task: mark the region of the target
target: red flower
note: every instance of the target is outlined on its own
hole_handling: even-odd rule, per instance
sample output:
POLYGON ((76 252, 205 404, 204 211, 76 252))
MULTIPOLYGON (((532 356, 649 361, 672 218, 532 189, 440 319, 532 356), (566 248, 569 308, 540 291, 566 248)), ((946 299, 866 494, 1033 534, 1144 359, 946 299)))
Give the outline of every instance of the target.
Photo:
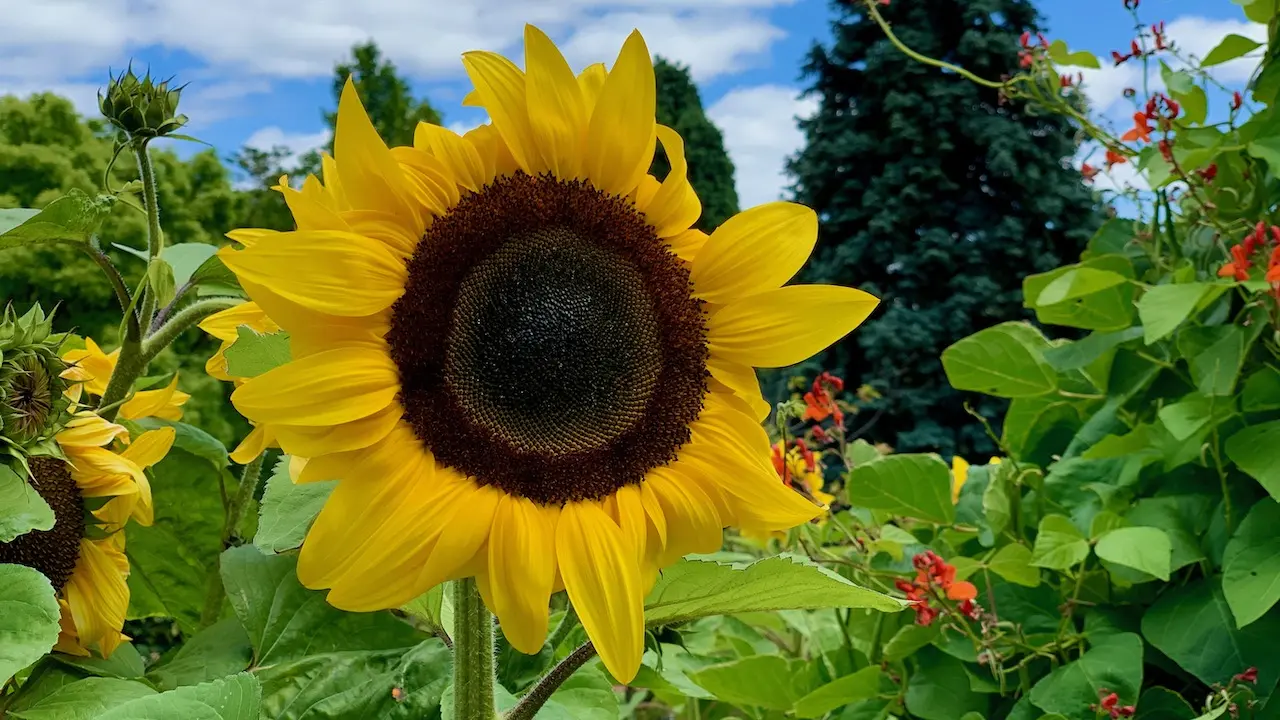
MULTIPOLYGON (((1117 693, 1112 692, 1100 698, 1100 704, 1103 709, 1110 710, 1118 705, 1119 699, 1117 693)), ((1100 690, 1100 694, 1107 691, 1105 689, 1100 690)))
POLYGON ((1234 111, 1238 110, 1241 107, 1243 100, 1241 93, 1238 90, 1233 93, 1231 104, 1231 110, 1234 111))
POLYGON ((1218 277, 1233 277, 1236 281, 1243 282, 1249 279, 1248 269, 1251 267, 1251 263, 1243 245, 1235 245, 1230 250, 1233 260, 1223 265, 1218 272, 1218 277))
POLYGON ((1110 51, 1115 65, 1117 66, 1126 62, 1129 58, 1129 56, 1123 55, 1116 51, 1110 51))
POLYGON ((1019 40, 1021 47, 1025 48, 1029 48, 1030 32, 1025 30, 1021 35, 1019 40))
POLYGON ((1150 132, 1154 129, 1147 123, 1148 115, 1142 112, 1135 112, 1133 116, 1134 126, 1120 138, 1125 142, 1131 142, 1135 140, 1139 140, 1143 142, 1150 142, 1150 132))
POLYGON ((1159 151, 1164 159, 1171 164, 1175 163, 1172 153, 1173 141, 1166 138, 1167 139, 1161 139, 1158 144, 1159 151))
POLYGON ((1211 182, 1215 179, 1217 171, 1217 167, 1216 163, 1208 166, 1208 167, 1198 170, 1197 173, 1206 183, 1211 182))
POLYGON ((1165 43, 1164 30, 1165 24, 1163 20, 1157 24, 1152 26, 1152 30, 1157 50, 1162 50, 1167 49, 1167 45, 1165 43))
POLYGON ((1094 167, 1087 163, 1083 163, 1081 169, 1082 176, 1086 182, 1092 182, 1093 178, 1099 173, 1099 169, 1094 167))
POLYGON ((1142 56, 1142 51, 1136 40, 1131 40, 1131 48, 1130 57, 1136 58, 1142 56))
POLYGON ((827 372, 822 372, 814 381, 810 391, 805 394, 806 409, 803 418, 817 422, 822 422, 830 416, 838 426, 843 426, 844 417, 833 396, 832 391, 839 392, 843 390, 844 386, 843 380, 827 372))
POLYGON ((1127 158, 1109 147, 1106 152, 1106 165, 1108 169, 1117 164, 1122 164, 1127 162, 1127 158))
POLYGON ((1251 666, 1241 673, 1237 674, 1233 677, 1234 680, 1253 684, 1257 682, 1258 669, 1251 666))
POLYGON ((1030 68, 1034 63, 1034 59, 1032 55, 1025 51, 1019 51, 1019 64, 1021 68, 1030 68))

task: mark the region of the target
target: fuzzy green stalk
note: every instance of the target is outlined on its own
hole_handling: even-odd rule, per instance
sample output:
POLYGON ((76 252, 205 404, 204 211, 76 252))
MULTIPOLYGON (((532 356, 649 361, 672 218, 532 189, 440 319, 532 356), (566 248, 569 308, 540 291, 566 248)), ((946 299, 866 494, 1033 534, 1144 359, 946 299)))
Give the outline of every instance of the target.
POLYGON ((458 720, 495 720, 496 716, 494 693, 495 671, 494 620, 483 601, 473 578, 467 578, 453 582, 454 628, 454 706, 453 719, 458 720))

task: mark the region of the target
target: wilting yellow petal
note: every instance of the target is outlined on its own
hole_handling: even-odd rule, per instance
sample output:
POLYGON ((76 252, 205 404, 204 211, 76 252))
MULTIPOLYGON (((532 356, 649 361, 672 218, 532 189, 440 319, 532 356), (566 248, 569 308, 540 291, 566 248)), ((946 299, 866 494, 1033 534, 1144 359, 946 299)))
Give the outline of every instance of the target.
POLYGON ((638 205, 650 224, 654 226, 657 235, 664 238, 673 236, 688 230, 701 214, 702 209, 700 200, 687 178, 687 165, 683 141, 677 132, 665 126, 658 125, 656 132, 669 160, 670 170, 660 187, 648 203, 638 205))
POLYGON ((793 277, 806 262, 816 242, 818 227, 817 215, 812 209, 790 202, 772 202, 736 214, 714 231, 693 262, 691 276, 697 297, 712 303, 728 303, 738 298, 778 288, 793 277))
POLYGON ((878 299, 860 290, 838 286, 816 285, 797 285, 782 287, 737 300, 712 314, 708 321, 708 339, 712 356, 757 367, 786 367, 806 359, 842 338, 865 320, 879 303, 878 299))
POLYGON ((546 169, 537 148, 529 122, 526 97, 526 87, 524 73, 507 59, 495 53, 476 51, 463 54, 463 65, 476 88, 477 96, 520 168, 535 175, 546 169))
POLYGON ((114 650, 119 641, 129 602, 129 591, 125 576, 121 571, 122 554, 108 542, 81 540, 79 557, 75 569, 62 592, 71 613, 80 643, 85 646, 97 645, 103 654, 109 656, 114 650))
POLYGON ((525 25, 526 91, 529 122, 533 139, 546 166, 554 176, 565 179, 573 179, 580 176, 581 158, 587 123, 587 113, 579 84, 570 67, 552 41, 542 31, 531 25, 525 25))
POLYGON ((492 610, 499 620, 504 634, 515 649, 529 655, 537 654, 545 641, 549 623, 549 600, 556 571, 554 514, 524 498, 504 494, 498 503, 488 541, 487 573, 485 577, 492 610))
POLYGON ((248 418, 260 423, 312 426, 332 425, 365 418, 389 407, 398 390, 398 376, 394 364, 386 354, 372 349, 349 347, 330 350, 287 363, 249 380, 232 394, 231 399, 236 408, 248 418))
POLYGON ((651 165, 656 142, 656 99, 655 80, 651 57, 643 39, 638 32, 632 32, 625 42, 601 90, 589 122, 584 171, 594 185, 607 193, 626 195, 637 186, 651 165))
POLYGON ((644 629, 643 604, 645 590, 642 585, 635 549, 628 538, 597 502, 572 502, 563 507, 556 533, 556 552, 560 572, 570 599, 608 671, 619 681, 625 683, 631 681, 638 671, 643 651, 644 629))
POLYGON ((274 240, 240 251, 221 250, 218 255, 241 280, 269 287, 276 295, 310 309, 338 316, 367 316, 388 308, 403 292, 406 270, 403 262, 381 243, 353 233, 334 231, 281 232, 274 240))

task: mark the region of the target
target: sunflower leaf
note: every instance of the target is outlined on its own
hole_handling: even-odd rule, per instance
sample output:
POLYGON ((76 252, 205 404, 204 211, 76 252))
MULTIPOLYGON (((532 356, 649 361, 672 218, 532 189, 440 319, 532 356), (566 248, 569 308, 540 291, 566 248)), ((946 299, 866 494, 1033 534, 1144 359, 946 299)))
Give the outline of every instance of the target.
POLYGON ((47 531, 53 528, 55 519, 52 509, 33 487, 6 465, 0 462, 0 542, 11 542, 17 537, 33 530, 47 531))
POLYGON ((100 720, 122 720, 138 718, 204 718, 210 720, 257 720, 260 716, 262 689, 257 677, 247 673, 242 673, 194 686, 181 687, 162 693, 144 696, 119 705, 96 717, 100 720))
POLYGON ((0 217, 0 250, 31 244, 54 242, 87 242, 110 211, 115 200, 113 196, 102 195, 91 197, 80 190, 72 189, 66 195, 56 199, 40 210, 7 210, 0 217))
POLYGON ((851 607, 897 612, 906 606, 902 601, 863 587, 797 556, 782 555, 750 563, 729 565, 697 560, 685 560, 665 570, 647 598, 645 612, 647 625, 651 627, 681 623, 708 616, 794 609, 813 609, 851 607))
POLYGON ((290 477, 289 468, 290 457, 285 456, 279 461, 267 483, 260 508, 258 529, 253 543, 264 552, 277 553, 300 547, 308 530, 336 485, 337 481, 323 481, 296 485, 290 477))
POLYGON ((291 355, 288 333, 280 332, 262 334, 244 325, 237 328, 238 338, 225 352, 228 374, 234 377, 247 378, 256 377, 290 361, 291 355))
POLYGON ((53 588, 48 579, 39 571, 19 565, 0 564, 0 676, 8 678, 37 660, 52 648, 58 639, 60 612, 53 588))

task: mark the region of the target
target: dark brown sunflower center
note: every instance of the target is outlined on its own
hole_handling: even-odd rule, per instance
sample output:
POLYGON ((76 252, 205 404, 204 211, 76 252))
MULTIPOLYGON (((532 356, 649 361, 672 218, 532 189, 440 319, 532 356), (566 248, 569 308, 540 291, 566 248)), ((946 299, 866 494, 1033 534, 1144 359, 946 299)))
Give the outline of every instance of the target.
POLYGON ((546 504, 606 496, 627 484, 639 482, 647 471, 669 461, 689 437, 688 426, 698 415, 705 390, 707 350, 700 303, 691 296, 688 272, 627 200, 601 193, 586 184, 522 175, 505 178, 466 198, 428 230, 411 260, 405 295, 395 304, 388 340, 402 380, 401 404, 418 437, 440 462, 505 491, 546 504))
POLYGON ((48 578, 56 590, 61 591, 69 580, 79 558, 81 540, 84 536, 84 511, 82 497, 64 462, 55 458, 36 457, 27 459, 32 472, 31 488, 47 502, 53 511, 55 519, 54 527, 47 531, 32 531, 19 536, 9 543, 0 543, 0 563, 20 564, 38 570, 48 578))

